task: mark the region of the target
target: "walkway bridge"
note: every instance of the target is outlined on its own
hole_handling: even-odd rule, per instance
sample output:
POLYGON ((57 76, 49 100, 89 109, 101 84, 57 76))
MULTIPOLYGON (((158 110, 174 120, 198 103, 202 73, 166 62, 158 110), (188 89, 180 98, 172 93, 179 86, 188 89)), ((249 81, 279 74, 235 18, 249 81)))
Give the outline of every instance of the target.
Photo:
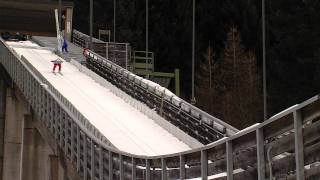
MULTIPOLYGON (((83 179, 87 180, 124 179, 240 179, 268 179, 272 177, 278 179, 320 179, 320 172, 320 129, 320 103, 318 95, 300 104, 294 106, 272 117, 263 123, 254 125, 243 130, 239 131, 220 120, 211 116, 177 97, 165 89, 153 83, 134 75, 117 65, 90 51, 88 65, 91 70, 74 61, 64 63, 64 68, 68 69, 62 76, 44 72, 47 65, 54 56, 48 49, 32 45, 4 42, 1 38, 0 51, 0 62, 5 72, 1 74, 1 94, 7 91, 6 101, 1 100, 1 120, 5 121, 3 164, 3 179, 38 179, 46 179, 43 177, 27 176, 29 170, 35 171, 37 165, 27 166, 37 157, 49 155, 49 179, 83 179), (109 128, 112 124, 94 121, 100 118, 99 114, 91 117, 82 107, 90 108, 90 104, 77 105, 74 100, 82 97, 73 97, 75 89, 70 90, 58 83, 66 78, 72 78, 64 83, 74 85, 71 80, 78 81, 77 77, 87 75, 87 80, 106 88, 139 110, 169 132, 170 139, 174 135, 174 143, 163 148, 160 140, 168 136, 159 137, 159 143, 150 148, 154 150, 165 149, 160 152, 152 152, 136 150, 130 151, 115 139, 111 139, 112 133, 118 133, 116 137, 121 137, 121 133, 104 131, 102 127, 109 128), (38 150, 39 154, 30 155, 33 148, 30 137, 29 129, 37 129, 45 144, 49 144, 50 150, 38 150), (190 149, 182 151, 174 148, 177 142, 183 143, 190 149), (22 126, 22 140, 16 137, 13 131, 20 131, 22 126), (162 153, 167 149, 177 150, 176 152, 162 153), (11 145, 15 148, 16 154, 10 149, 11 145), (68 76, 74 72, 76 76, 68 76), (60 170, 65 174, 60 176, 60 170), (4 115, 4 101, 6 110, 4 115), (11 169, 22 168, 16 171, 11 169), (39 57, 41 53, 47 54, 39 57), (99 76, 92 71, 98 72, 99 76), (5 87, 3 81, 7 82, 5 87), (140 103, 136 99, 145 103, 140 103)), ((136 138, 142 140, 150 138, 146 136, 136 138)), ((126 143, 131 144, 127 139, 120 139, 126 143)), ((99 113, 112 113, 106 112, 102 108, 99 113)), ((118 112, 119 117, 123 112, 118 112)), ((42 172, 33 172, 38 174, 42 172)))

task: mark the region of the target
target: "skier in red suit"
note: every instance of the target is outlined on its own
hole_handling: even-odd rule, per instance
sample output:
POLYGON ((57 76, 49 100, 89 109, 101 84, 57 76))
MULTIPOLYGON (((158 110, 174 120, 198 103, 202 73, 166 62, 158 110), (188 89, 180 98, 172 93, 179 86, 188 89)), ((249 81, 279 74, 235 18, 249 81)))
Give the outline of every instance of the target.
POLYGON ((53 72, 55 72, 56 67, 60 68, 58 69, 60 73, 61 71, 61 64, 64 62, 59 58, 58 58, 55 60, 50 61, 53 62, 53 66, 54 64, 53 68, 53 72))

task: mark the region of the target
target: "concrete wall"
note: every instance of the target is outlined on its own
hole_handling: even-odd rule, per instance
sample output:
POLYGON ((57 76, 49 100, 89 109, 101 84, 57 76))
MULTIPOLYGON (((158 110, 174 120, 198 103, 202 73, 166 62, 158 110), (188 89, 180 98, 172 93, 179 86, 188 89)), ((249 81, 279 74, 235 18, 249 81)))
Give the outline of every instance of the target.
MULTIPOLYGON (((31 115, 24 115, 24 122, 22 147, 22 160, 21 164, 22 168, 22 179, 31 180, 36 180, 49 179, 43 177, 50 177, 51 171, 50 165, 51 156, 55 156, 53 152, 49 146, 48 146, 35 127, 34 122, 31 115)), ((55 163, 55 168, 59 168, 55 163)))
POLYGON ((29 111, 28 104, 19 95, 19 93, 11 88, 5 87, 4 81, 0 79, 0 94, 6 93, 4 97, 0 96, 0 138, 0 156, 1 174, 0 179, 7 180, 56 180, 79 179, 76 173, 72 170, 72 165, 64 157, 51 135, 46 133, 46 127, 29 111), (1 133, 5 134, 1 137, 1 133), (1 150, 3 147, 4 151, 1 150))

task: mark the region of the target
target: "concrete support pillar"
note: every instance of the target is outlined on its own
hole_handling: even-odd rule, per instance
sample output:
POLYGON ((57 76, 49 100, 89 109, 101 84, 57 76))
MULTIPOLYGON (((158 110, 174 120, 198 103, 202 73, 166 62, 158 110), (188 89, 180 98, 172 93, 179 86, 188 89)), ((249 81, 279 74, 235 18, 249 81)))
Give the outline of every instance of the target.
POLYGON ((13 95, 14 93, 8 87, 6 95, 6 103, 5 122, 4 145, 4 149, 3 172, 3 180, 21 180, 21 168, 20 166, 21 162, 21 158, 22 132, 23 108, 22 106, 13 95))
POLYGON ((3 163, 3 159, 4 141, 4 132, 5 114, 5 105, 6 99, 5 101, 6 95, 6 89, 5 82, 4 80, 0 78, 0 177, 2 177, 3 163))
MULTIPOLYGON (((49 180, 66 180, 81 179, 74 166, 68 160, 64 155, 64 153, 61 149, 57 147, 58 143, 55 141, 54 137, 51 133, 50 134, 46 128, 45 124, 44 124, 39 120, 35 118, 34 118, 33 122, 42 139, 47 143, 46 148, 50 147, 50 151, 44 154, 47 159, 47 164, 46 164, 48 169, 47 172, 48 172, 49 180)), ((40 165, 38 170, 42 170, 40 165)), ((45 164, 45 161, 42 161, 42 164, 45 164)), ((38 150, 37 153, 39 154, 38 150)))
POLYGON ((22 160, 22 174, 23 180, 49 180, 50 172, 50 168, 49 157, 52 153, 50 147, 48 146, 35 127, 34 122, 31 115, 25 115, 24 118, 23 139, 22 160))
POLYGON ((30 179, 31 180, 46 180, 44 179, 51 180, 49 179, 50 171, 49 160, 49 156, 53 154, 52 150, 41 136, 38 131, 34 128, 35 144, 32 145, 35 146, 35 152, 37 156, 37 161, 34 161, 35 165, 33 170, 36 178, 30 179))
POLYGON ((49 180, 58 180, 62 179, 61 176, 61 175, 59 177, 59 174, 62 174, 59 172, 61 172, 59 166, 59 157, 55 155, 50 155, 49 158, 50 173, 49 177, 50 176, 49 180))
POLYGON ((27 114, 26 110, 24 107, 24 102, 14 96, 12 89, 7 89, 6 98, 5 126, 4 141, 3 168, 2 180, 49 180, 50 170, 49 157, 52 153, 51 149, 44 140, 34 125, 34 121, 31 115, 27 114))
POLYGON ((57 180, 80 179, 76 171, 74 171, 72 165, 64 155, 64 153, 58 148, 53 136, 48 131, 44 125, 32 115, 30 113, 26 107, 27 103, 20 97, 18 91, 16 95, 13 90, 9 88, 7 89, 3 89, 3 83, 0 78, 0 157, 4 159, 0 161, 3 165, 2 175, 0 173, 0 180, 57 180), (3 144, 3 156, 1 150, 1 144, 3 144), (1 96, 2 92, 6 92, 4 97, 1 96), (1 134, 4 130, 3 138, 1 138, 1 134), (1 126, 4 124, 4 128, 1 126))
POLYGON ((21 164, 22 170, 22 175, 23 179, 29 180, 30 179, 35 178, 35 180, 36 180, 34 172, 36 168, 35 165, 34 161, 37 161, 38 156, 35 153, 35 146, 34 148, 35 140, 35 130, 33 127, 32 123, 32 119, 30 115, 25 115, 24 118, 23 137, 22 160, 22 166, 21 164))

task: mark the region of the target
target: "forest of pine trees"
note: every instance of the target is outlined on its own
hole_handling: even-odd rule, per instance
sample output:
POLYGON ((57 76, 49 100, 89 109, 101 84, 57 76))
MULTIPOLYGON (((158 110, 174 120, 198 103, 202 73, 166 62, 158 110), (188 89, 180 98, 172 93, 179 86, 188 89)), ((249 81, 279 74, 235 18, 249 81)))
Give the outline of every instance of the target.
POLYGON ((196 96, 199 106, 212 114, 219 116, 227 121, 231 124, 243 129, 249 124, 253 124, 258 121, 261 121, 262 108, 261 77, 259 73, 255 54, 251 51, 245 51, 244 47, 241 44, 241 37, 239 32, 236 27, 232 26, 227 34, 227 38, 225 42, 225 48, 222 53, 222 59, 218 62, 214 60, 214 54, 211 46, 209 46, 204 57, 199 66, 197 77, 196 96))

